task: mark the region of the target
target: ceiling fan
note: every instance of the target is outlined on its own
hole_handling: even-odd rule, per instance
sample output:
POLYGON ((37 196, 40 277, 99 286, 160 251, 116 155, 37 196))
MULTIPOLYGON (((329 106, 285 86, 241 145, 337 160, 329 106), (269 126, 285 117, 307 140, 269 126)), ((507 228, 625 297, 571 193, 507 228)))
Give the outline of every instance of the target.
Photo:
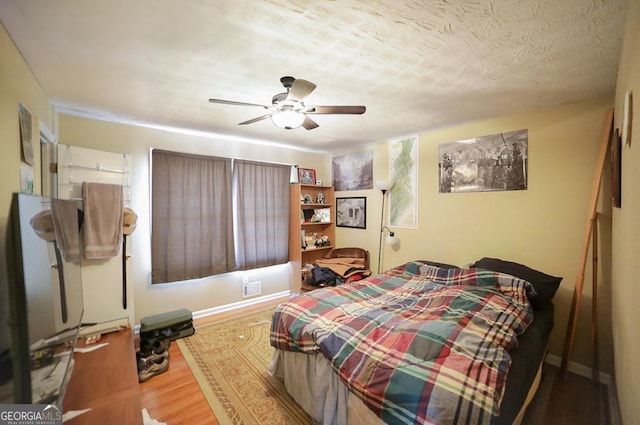
POLYGON ((308 130, 318 127, 318 124, 307 115, 318 114, 363 114, 366 110, 366 106, 305 106, 304 99, 316 88, 316 84, 310 82, 302 79, 296 79, 290 76, 285 76, 280 79, 282 84, 285 88, 286 92, 273 95, 271 106, 249 103, 218 99, 209 99, 209 102, 223 104, 243 106, 251 106, 260 107, 271 111, 264 115, 239 123, 239 125, 251 124, 265 119, 270 118, 275 126, 285 129, 294 129, 301 126, 308 130))

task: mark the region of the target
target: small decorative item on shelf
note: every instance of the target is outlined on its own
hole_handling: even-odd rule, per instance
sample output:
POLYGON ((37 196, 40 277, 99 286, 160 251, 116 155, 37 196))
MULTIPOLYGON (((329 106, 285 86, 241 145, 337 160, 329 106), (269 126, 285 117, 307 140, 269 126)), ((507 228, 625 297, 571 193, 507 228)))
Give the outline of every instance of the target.
POLYGON ((302 202, 306 204, 309 203, 313 203, 313 199, 310 194, 305 194, 303 197, 302 202))
POLYGON ((316 203, 321 204, 327 203, 326 202, 326 198, 324 194, 325 193, 319 192, 316 198, 316 203))
POLYGON ((316 246, 317 237, 317 233, 314 232, 310 235, 306 236, 306 245, 307 247, 312 246, 316 246))
POLYGON ((330 242, 328 236, 324 235, 319 237, 318 237, 315 242, 315 246, 320 247, 329 246, 330 244, 330 242))
POLYGON ((308 209, 304 209, 303 212, 304 219, 303 222, 305 223, 309 223, 313 222, 314 210, 308 209))

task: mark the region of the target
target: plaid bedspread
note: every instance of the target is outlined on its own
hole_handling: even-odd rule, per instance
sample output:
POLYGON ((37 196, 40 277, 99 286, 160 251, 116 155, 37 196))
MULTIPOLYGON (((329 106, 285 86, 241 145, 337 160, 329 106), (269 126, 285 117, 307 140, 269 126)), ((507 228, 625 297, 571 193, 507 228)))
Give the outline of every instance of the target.
POLYGON ((529 282, 508 275, 480 269, 440 269, 418 261, 408 263, 367 279, 340 286, 315 290, 281 305, 274 312, 271 328, 271 345, 277 349, 306 352, 321 352, 330 362, 342 381, 387 424, 497 424, 500 404, 511 360, 508 351, 517 346, 517 336, 526 330, 534 317, 527 296, 535 293, 529 282))

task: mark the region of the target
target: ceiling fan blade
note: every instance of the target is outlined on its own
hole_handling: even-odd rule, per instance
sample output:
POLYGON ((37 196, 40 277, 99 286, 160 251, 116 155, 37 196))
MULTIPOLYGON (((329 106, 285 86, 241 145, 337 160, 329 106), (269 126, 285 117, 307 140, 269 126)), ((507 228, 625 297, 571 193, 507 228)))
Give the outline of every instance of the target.
POLYGON ((316 122, 307 116, 305 114, 305 119, 302 125, 306 130, 311 130, 319 126, 316 122))
POLYGON ((304 112, 308 114, 363 114, 366 110, 366 106, 307 106, 304 112))
POLYGON ((234 101, 217 99, 209 99, 209 103, 214 103, 231 105, 242 106, 252 106, 261 107, 269 110, 269 106, 257 104, 234 101))
POLYGON ((295 79, 289 91, 287 96, 287 100, 293 100, 302 101, 316 88, 316 84, 310 82, 302 79, 295 79))
POLYGON ((271 114, 268 114, 261 116, 245 121, 238 124, 239 125, 245 125, 254 123, 268 118, 272 115, 271 114))

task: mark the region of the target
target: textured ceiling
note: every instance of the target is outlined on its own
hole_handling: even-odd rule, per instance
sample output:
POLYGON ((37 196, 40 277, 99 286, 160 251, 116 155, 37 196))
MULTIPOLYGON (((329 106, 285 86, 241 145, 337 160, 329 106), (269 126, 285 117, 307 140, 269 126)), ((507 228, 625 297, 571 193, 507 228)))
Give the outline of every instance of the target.
POLYGON ((315 150, 336 151, 463 122, 546 105, 579 101, 603 95, 613 95, 627 0, 387 0, 315 0, 109 0, 0 0, 0 19, 53 103, 64 112, 116 120, 189 129, 281 143, 315 150), (278 79, 286 74, 318 84, 305 103, 316 105, 367 105, 365 115, 313 115, 320 127, 313 130, 278 130, 269 120, 243 126, 236 124, 266 113, 262 108, 209 104, 210 97, 270 105, 272 95, 284 91, 278 79))

